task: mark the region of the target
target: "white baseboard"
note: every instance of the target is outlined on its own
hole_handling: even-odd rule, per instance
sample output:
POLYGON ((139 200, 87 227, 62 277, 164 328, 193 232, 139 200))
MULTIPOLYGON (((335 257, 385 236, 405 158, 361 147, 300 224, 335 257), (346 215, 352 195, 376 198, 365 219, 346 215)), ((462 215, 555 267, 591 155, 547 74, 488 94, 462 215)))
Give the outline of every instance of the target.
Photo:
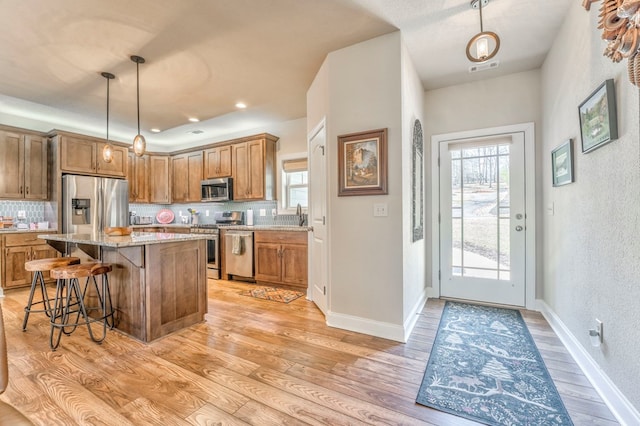
POLYGON ((337 313, 329 311, 326 316, 326 324, 329 326, 379 337, 389 339, 400 342, 404 342, 404 330, 401 325, 377 321, 365 318, 344 314, 337 313))
POLYGON ((640 425, 640 413, 628 400, 621 392, 590 355, 552 309, 542 300, 538 299, 537 303, 540 311, 558 336, 590 382, 619 422, 623 425, 640 425))
POLYGON ((440 296, 438 287, 427 287, 426 292, 428 298, 439 298, 440 296))
POLYGON ((384 322, 373 320, 366 318, 332 312, 328 312, 326 316, 326 324, 329 326, 379 337, 405 343, 408 339, 418 319, 418 315, 422 310, 427 299, 427 293, 425 289, 419 299, 414 305, 407 319, 403 325, 384 322))

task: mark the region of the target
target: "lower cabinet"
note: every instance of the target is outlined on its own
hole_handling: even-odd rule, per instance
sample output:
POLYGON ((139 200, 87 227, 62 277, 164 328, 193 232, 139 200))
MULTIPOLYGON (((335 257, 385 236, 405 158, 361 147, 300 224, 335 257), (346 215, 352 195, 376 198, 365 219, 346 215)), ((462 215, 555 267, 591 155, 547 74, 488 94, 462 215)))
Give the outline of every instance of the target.
MULTIPOLYGON (((2 266, 2 287, 6 289, 30 286, 33 277, 33 273, 25 271, 24 264, 28 261, 46 258, 58 257, 58 252, 52 248, 43 240, 37 238, 38 234, 32 233, 16 233, 4 235, 4 249, 2 266)), ((53 282, 54 280, 49 279, 49 275, 47 271, 43 276, 47 282, 53 282)))
POLYGON ((255 281, 286 285, 306 289, 308 281, 308 259, 307 255, 308 249, 307 232, 293 231, 254 231, 255 281))

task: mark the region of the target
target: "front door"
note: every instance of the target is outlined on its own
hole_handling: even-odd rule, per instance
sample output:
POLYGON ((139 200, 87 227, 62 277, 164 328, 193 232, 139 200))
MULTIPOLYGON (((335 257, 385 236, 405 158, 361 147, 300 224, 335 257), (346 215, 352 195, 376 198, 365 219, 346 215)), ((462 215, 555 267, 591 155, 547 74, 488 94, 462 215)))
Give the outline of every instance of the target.
POLYGON ((525 307, 525 255, 526 229, 525 196, 525 162, 524 133, 516 132, 474 139, 441 141, 439 146, 440 168, 440 246, 441 296, 476 301, 525 307))

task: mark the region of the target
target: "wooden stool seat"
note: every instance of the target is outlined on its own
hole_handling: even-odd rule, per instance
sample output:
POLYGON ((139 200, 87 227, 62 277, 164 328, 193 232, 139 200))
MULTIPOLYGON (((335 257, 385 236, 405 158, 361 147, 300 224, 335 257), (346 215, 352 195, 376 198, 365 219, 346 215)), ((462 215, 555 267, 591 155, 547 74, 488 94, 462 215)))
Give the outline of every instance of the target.
POLYGON ((31 272, 42 271, 40 272, 49 271, 55 268, 76 264, 80 264, 80 259, 76 257, 60 257, 58 258, 52 258, 40 259, 29 261, 25 263, 25 270, 31 272))
POLYGON ((48 297, 46 286, 44 279, 43 273, 58 267, 81 263, 79 257, 60 257, 58 258, 49 258, 33 260, 25 262, 25 270, 29 272, 34 272, 29 296, 27 304, 24 309, 25 313, 22 329, 26 331, 29 316, 31 312, 44 312, 49 318, 51 313, 51 303, 54 299, 48 297), (33 302, 35 292, 38 285, 41 290, 41 300, 33 302), (41 304, 43 309, 34 309, 33 306, 41 304))
POLYGON ((105 274, 112 271, 112 267, 111 264, 101 263, 88 263, 84 264, 79 264, 59 267, 51 270, 50 274, 52 278, 61 279, 67 279, 88 277, 105 274))
POLYGON ((53 351, 60 345, 61 334, 70 335, 81 324, 86 324, 90 338, 98 344, 106 338, 107 328, 114 329, 114 311, 111 299, 108 277, 108 273, 112 271, 112 265, 107 263, 91 262, 92 263, 77 264, 58 267, 50 270, 50 276, 57 279, 57 287, 51 317, 50 347, 53 351), (96 322, 102 323, 102 336, 95 336, 91 324, 96 322), (97 299, 97 306, 87 306, 86 298, 89 302, 97 299), (98 284, 97 277, 101 277, 101 285, 98 284), (81 285, 79 278, 86 278, 81 285), (97 310, 99 314, 89 314, 97 310))

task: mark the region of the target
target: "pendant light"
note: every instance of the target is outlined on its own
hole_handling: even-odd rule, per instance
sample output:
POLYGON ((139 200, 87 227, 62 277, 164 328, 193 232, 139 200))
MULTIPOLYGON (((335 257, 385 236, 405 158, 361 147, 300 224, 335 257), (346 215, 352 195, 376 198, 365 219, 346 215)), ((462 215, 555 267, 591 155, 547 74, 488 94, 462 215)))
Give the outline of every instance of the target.
POLYGON ((107 83, 107 88, 106 121, 106 143, 103 148, 102 155, 103 161, 110 164, 113 159, 113 146, 109 142, 109 97, 110 99, 109 90, 109 86, 110 80, 116 78, 113 74, 106 72, 102 72, 101 75, 106 79, 107 83))
POLYGON ((138 132, 133 141, 133 148, 135 155, 139 157, 145 154, 146 146, 146 141, 144 137, 140 132, 140 112, 139 89, 139 64, 145 63, 145 59, 142 57, 134 55, 135 56, 131 56, 131 60, 136 63, 136 72, 137 94, 137 118, 138 132))
POLYGON ((480 63, 485 62, 493 58, 498 52, 500 45, 500 40, 497 34, 493 32, 483 30, 482 6, 488 4, 489 0, 471 0, 471 8, 479 8, 480 22, 480 32, 471 38, 466 47, 466 54, 468 59, 473 62, 480 63))

